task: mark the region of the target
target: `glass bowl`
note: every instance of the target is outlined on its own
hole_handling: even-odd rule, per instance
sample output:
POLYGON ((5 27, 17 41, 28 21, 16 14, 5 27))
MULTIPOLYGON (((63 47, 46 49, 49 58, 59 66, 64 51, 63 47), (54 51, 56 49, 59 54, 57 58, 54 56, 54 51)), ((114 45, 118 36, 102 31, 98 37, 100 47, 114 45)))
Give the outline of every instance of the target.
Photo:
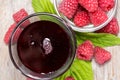
POLYGON ((72 30, 66 23, 62 18, 56 15, 47 13, 36 13, 32 14, 26 17, 18 23, 12 34, 10 38, 9 49, 10 56, 12 61, 16 68, 20 71, 26 76, 34 79, 45 80, 50 80, 56 77, 57 77, 65 72, 71 65, 74 59, 76 51, 76 42, 74 34, 72 30), (17 38, 16 37, 16 33, 18 36, 18 32, 19 30, 19 35, 24 31, 24 30, 26 27, 28 25, 37 21, 42 21, 44 20, 51 21, 59 25, 60 25, 61 28, 63 28, 69 37, 70 44, 69 42, 70 47, 69 52, 70 52, 63 66, 57 70, 56 71, 45 74, 43 74, 37 73, 33 71, 24 65, 20 59, 18 53, 17 47, 18 43, 17 45, 19 38, 19 36, 17 38), (28 19, 31 22, 29 23, 28 24, 28 19), (26 26, 25 24, 26 22, 27 24, 26 26))
POLYGON ((117 9, 117 5, 118 1, 116 0, 115 1, 115 5, 107 14, 108 18, 105 22, 98 26, 94 27, 94 25, 92 24, 87 25, 81 28, 76 26, 75 24, 66 17, 63 15, 59 13, 58 8, 58 7, 62 0, 53 0, 53 2, 55 9, 57 13, 57 15, 61 16, 61 17, 67 21, 70 26, 74 31, 83 32, 93 32, 102 28, 108 24, 112 19, 115 15, 117 9))

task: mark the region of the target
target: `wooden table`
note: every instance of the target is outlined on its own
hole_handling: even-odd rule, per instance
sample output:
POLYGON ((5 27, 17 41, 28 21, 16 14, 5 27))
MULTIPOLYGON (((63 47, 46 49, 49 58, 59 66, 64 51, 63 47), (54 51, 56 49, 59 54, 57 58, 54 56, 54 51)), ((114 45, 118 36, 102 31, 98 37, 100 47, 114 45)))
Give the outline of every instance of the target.
MULTIPOLYGON (((31 0, 0 0, 0 80, 24 80, 27 78, 23 76, 13 65, 10 59, 8 50, 8 46, 5 45, 3 41, 3 40, 5 33, 9 27, 13 22, 12 14, 22 8, 25 8, 29 14, 33 13, 33 10, 31 6, 31 0)), ((112 54, 112 58, 111 61, 107 64, 103 65, 105 66, 99 66, 98 63, 97 65, 93 59, 93 68, 95 76, 95 80, 120 80, 120 61, 119 63, 120 59, 120 46, 115 46, 113 47, 109 47, 105 49, 109 50, 112 54)), ((119 22, 120 25, 120 0, 118 0, 119 4, 118 2, 117 18, 119 22)))

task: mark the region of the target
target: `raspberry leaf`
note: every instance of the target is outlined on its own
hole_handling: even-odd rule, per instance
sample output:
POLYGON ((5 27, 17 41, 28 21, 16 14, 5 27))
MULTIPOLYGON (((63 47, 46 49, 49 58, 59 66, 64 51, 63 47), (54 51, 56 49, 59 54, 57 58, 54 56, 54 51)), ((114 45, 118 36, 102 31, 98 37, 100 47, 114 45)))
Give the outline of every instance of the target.
MULTIPOLYGON (((35 12, 45 12, 53 14, 56 14, 55 8, 54 7, 51 1, 52 0, 32 0, 32 6, 35 12)), ((54 22, 56 21, 52 18, 48 16, 40 16, 41 21, 43 19, 44 20, 48 20, 48 19, 54 22)))
POLYGON ((32 0, 32 6, 35 12, 48 12, 54 14, 56 14, 56 12, 52 3, 51 0, 32 0))
POLYGON ((75 59, 75 62, 73 63, 74 65, 74 67, 71 67, 77 69, 79 73, 80 77, 81 75, 81 80, 93 80, 93 75, 91 63, 92 62, 86 61, 75 59))
POLYGON ((32 6, 35 12, 40 12, 38 11, 43 12, 44 12, 44 10, 42 6, 40 6, 41 4, 40 5, 40 0, 32 0, 32 6))
POLYGON ((73 63, 69 70, 59 77, 54 80, 66 80, 64 79, 68 76, 72 76, 75 80, 94 80, 94 78, 92 68, 91 62, 87 61, 79 60, 77 58, 73 61, 75 62, 73 63))
POLYGON ((120 45, 120 38, 114 35, 106 33, 84 33, 76 32, 77 44, 80 44, 86 40, 88 40, 92 41, 92 43, 96 46, 103 47, 107 47, 111 46, 120 45))

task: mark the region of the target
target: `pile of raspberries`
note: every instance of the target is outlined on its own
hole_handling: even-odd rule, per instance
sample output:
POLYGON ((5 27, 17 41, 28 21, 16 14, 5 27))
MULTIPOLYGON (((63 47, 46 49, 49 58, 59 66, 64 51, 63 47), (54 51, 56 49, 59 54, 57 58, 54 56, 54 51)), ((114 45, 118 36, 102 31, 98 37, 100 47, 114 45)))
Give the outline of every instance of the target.
POLYGON ((63 1, 59 4, 58 9, 60 13, 61 13, 69 19, 73 21, 74 22, 76 26, 81 27, 83 27, 89 24, 93 24, 95 27, 98 26, 103 23, 108 19, 107 12, 111 10, 114 6, 115 4, 114 0, 61 0, 63 1))

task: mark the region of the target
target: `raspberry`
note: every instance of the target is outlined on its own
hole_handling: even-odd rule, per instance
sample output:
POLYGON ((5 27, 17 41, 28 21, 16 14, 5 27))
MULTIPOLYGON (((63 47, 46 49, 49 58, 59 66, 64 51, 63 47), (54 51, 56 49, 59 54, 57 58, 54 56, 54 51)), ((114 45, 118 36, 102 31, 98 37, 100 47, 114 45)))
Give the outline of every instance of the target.
POLYGON ((110 52, 109 52, 104 49, 100 47, 98 47, 96 46, 94 50, 95 54, 94 54, 96 62, 100 64, 103 64, 111 59, 111 55, 110 52))
POLYGON ((93 12, 97 10, 98 6, 98 1, 96 0, 78 0, 78 1, 80 4, 82 6, 87 10, 90 12, 93 12))
POLYGON ((94 47, 91 41, 87 40, 85 42, 78 46, 76 53, 77 51, 77 55, 78 59, 87 60, 91 60, 93 56, 94 51, 94 47))
POLYGON ((16 26, 16 23, 15 23, 11 25, 7 31, 4 37, 4 42, 7 44, 9 44, 9 42, 12 32, 16 26))
POLYGON ((90 23, 90 19, 87 12, 85 11, 78 11, 74 18, 74 22, 76 26, 82 27, 90 23))
POLYGON ((58 8, 59 11, 68 18, 71 19, 74 15, 77 9, 78 5, 78 1, 76 0, 63 0, 60 4, 58 8))
POLYGON ((105 11, 107 11, 111 10, 114 6, 114 0, 98 0, 99 7, 105 11))
POLYGON ((71 76, 69 76, 64 79, 66 80, 76 80, 71 76))
POLYGON ((95 12, 91 12, 90 15, 90 19, 94 26, 98 26, 106 21, 108 18, 107 14, 101 9, 99 7, 95 12))
POLYGON ((14 21, 18 23, 20 21, 25 17, 29 15, 28 14, 24 9, 22 9, 20 10, 14 14, 13 13, 13 17, 14 21))
MULTIPOLYGON (((9 44, 10 38, 12 33, 16 26, 16 23, 15 23, 11 25, 7 31, 4 37, 4 42, 7 44, 9 44)), ((13 42, 16 42, 19 36, 22 31, 19 27, 15 33, 15 35, 13 39, 13 42)))
POLYGON ((115 35, 117 35, 119 32, 119 27, 118 22, 116 18, 113 18, 106 26, 101 29, 95 32, 97 32, 102 33, 100 32, 105 33, 109 33, 115 35))
POLYGON ((5 34, 4 38, 4 42, 7 44, 9 44, 9 39, 11 35, 11 32, 9 31, 8 30, 5 34))
MULTIPOLYGON (((13 18, 16 23, 17 23, 27 16, 28 16, 28 13, 24 10, 26 9, 22 9, 17 12, 13 14, 13 18)), ((27 20, 23 23, 22 22, 22 27, 26 27, 30 22, 31 21, 27 20)))

